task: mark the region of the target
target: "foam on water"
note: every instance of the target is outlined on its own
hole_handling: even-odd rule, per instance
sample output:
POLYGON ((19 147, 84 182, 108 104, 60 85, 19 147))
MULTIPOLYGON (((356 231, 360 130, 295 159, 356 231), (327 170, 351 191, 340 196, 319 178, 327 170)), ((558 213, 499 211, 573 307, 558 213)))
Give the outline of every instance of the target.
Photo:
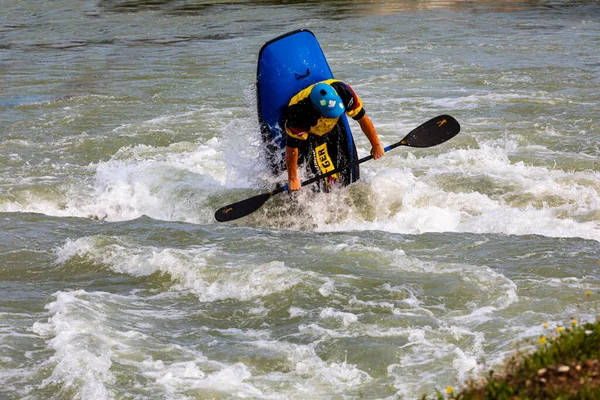
MULTIPOLYGON (((550 8, 539 4, 437 2, 433 13, 428 2, 401 6, 383 1, 375 14, 372 2, 295 4, 179 6, 173 2, 49 2, 43 9, 34 1, 5 2, 15 21, 5 32, 1 110, 4 123, 0 143, 0 207, 6 267, 2 269, 5 300, 0 327, 1 395, 10 398, 242 398, 271 399, 358 398, 415 398, 497 367, 511 351, 572 322, 596 319, 598 307, 599 179, 596 111, 598 103, 596 42, 598 6, 584 1, 550 8), (334 72, 356 88, 385 145, 393 143, 427 119, 445 112, 457 118, 463 130, 452 140, 429 149, 399 147, 380 160, 361 164, 361 182, 326 193, 278 194, 249 217, 229 224, 216 224, 212 214, 218 208, 275 187, 286 176, 270 177, 262 158, 254 88, 257 56, 261 43, 300 26, 315 30, 334 72), (281 23, 291 12, 303 25, 285 27, 281 23)), ((369 145, 356 122, 350 121, 360 157, 368 155, 369 145)))
MULTIPOLYGON (((510 155, 522 149, 513 134, 510 139, 480 140, 477 148, 447 148, 441 153, 432 155, 430 150, 408 149, 396 150, 379 161, 364 164, 362 170, 363 181, 367 186, 367 203, 353 205, 353 188, 347 188, 331 195, 311 199, 312 221, 322 231, 357 229, 380 230, 403 233, 448 232, 500 233, 509 234, 538 234, 557 237, 577 237, 600 240, 600 229, 594 213, 600 205, 599 173, 595 171, 567 171, 512 161, 510 155), (331 218, 333 203, 352 203, 345 216, 331 218)), ((265 183, 266 175, 265 167, 260 161, 256 121, 244 115, 221 126, 223 138, 210 138, 197 143, 176 142, 163 147, 140 144, 120 148, 109 160, 87 166, 93 176, 55 182, 56 187, 51 193, 41 192, 35 186, 17 201, 3 201, 0 211, 17 212, 35 212, 58 216, 92 217, 112 221, 130 220, 146 215, 156 219, 184 221, 196 223, 213 223, 213 210, 229 200, 222 195, 227 191, 253 188, 265 183), (238 140, 239 135, 245 136, 245 142, 238 140)), ((192 124, 198 117, 198 110, 178 114, 161 116, 134 125, 126 124, 114 129, 113 134, 137 137, 142 130, 168 129, 171 124, 192 124)), ((507 93, 489 93, 482 97, 473 95, 454 99, 434 99, 447 105, 452 101, 476 104, 515 100, 523 95, 507 93)), ((202 115, 218 120, 228 111, 203 109, 202 115)), ((473 135, 470 130, 484 127, 485 123, 470 127, 463 120, 463 135, 473 135)), ((365 141, 358 131, 357 142, 361 150, 365 141)), ((454 104, 463 110, 466 103, 454 104)), ((388 128, 398 130, 397 122, 388 128)), ((38 176, 34 180, 39 183, 44 177, 38 176)), ((246 195, 240 193, 233 201, 246 195)), ((264 207, 277 207, 268 203, 264 207)))
POLYGON ((80 298, 84 291, 75 292, 58 293, 56 301, 49 303, 47 307, 51 315, 47 323, 34 323, 32 330, 37 334, 48 339, 48 346, 55 351, 48 362, 54 365, 51 375, 42 382, 41 387, 57 385, 67 393, 75 387, 79 398, 90 398, 105 399, 109 398, 109 391, 106 387, 115 383, 116 378, 110 370, 112 363, 112 342, 105 332, 106 328, 105 322, 108 316, 101 308, 87 300, 80 298))
MULTIPOLYGON (((330 195, 304 200, 311 202, 311 220, 319 231, 352 230, 382 230, 401 233, 448 232, 497 233, 522 235, 535 234, 556 237, 577 237, 600 240, 600 229, 595 213, 600 205, 600 174, 595 171, 569 171, 511 161, 511 154, 521 151, 517 138, 512 134, 510 139, 480 140, 477 148, 447 148, 438 154, 431 154, 431 150, 403 149, 388 154, 381 160, 363 164, 363 190, 347 188, 330 195), (339 203, 351 203, 344 215, 337 211, 332 219, 333 206, 339 203), (356 193, 366 189, 367 193, 355 199, 356 193)), ((13 212, 35 212, 58 216, 90 217, 112 221, 130 220, 146 215, 156 219, 212 224, 214 210, 227 202, 248 197, 242 191, 235 197, 224 197, 225 192, 273 185, 259 156, 256 121, 244 115, 222 126, 223 138, 210 138, 197 143, 177 142, 162 147, 139 144, 120 148, 109 160, 87 166, 93 176, 56 182, 54 190, 22 189, 28 194, 15 201, 3 201, 0 211, 13 212)), ((140 130, 168 127, 171 123, 188 124, 187 120, 198 118, 198 111, 161 116, 134 126, 122 124, 113 134, 138 136, 140 130)), ((511 100, 522 95, 488 93, 485 98, 469 96, 451 100, 476 104, 511 100)), ((225 111, 204 109, 202 113, 220 119, 225 111)), ((482 126, 470 127, 462 121, 464 135, 474 135, 468 131, 482 126)), ((361 152, 365 140, 358 131, 357 142, 361 152)), ((435 99, 445 104, 450 99, 435 99)), ((270 202, 263 207, 278 207, 270 202)), ((463 110, 467 104, 455 104, 463 110)), ((259 219, 252 223, 270 223, 259 219)), ((298 219, 307 220, 306 214, 298 219)), ((44 178, 37 176, 36 183, 44 178)))
MULTIPOLYGON (((46 341, 52 355, 43 364, 50 371, 43 386, 64 392, 108 398, 123 392, 118 380, 133 379, 127 390, 132 396, 159 393, 170 399, 188 395, 272 398, 302 398, 373 390, 380 397, 382 378, 394 393, 407 396, 439 387, 440 377, 453 377, 462 382, 505 357, 510 342, 545 333, 539 324, 531 325, 532 320, 561 323, 545 316, 561 311, 539 306, 527 294, 528 287, 571 287, 575 294, 596 281, 569 277, 528 280, 518 276, 518 285, 525 294, 517 296, 517 283, 497 270, 486 266, 420 260, 393 246, 376 246, 349 231, 343 241, 328 239, 306 243, 293 266, 277 260, 260 264, 244 260, 217 243, 174 248, 140 244, 132 238, 93 236, 68 241, 56 251, 58 263, 93 263, 114 273, 142 277, 157 274, 168 279, 169 290, 148 295, 140 292, 126 296, 80 290, 55 293, 56 300, 47 305, 48 320, 34 324, 33 331, 46 341), (201 322, 224 318, 217 310, 233 302, 235 311, 223 314, 238 321, 220 328, 201 322), (186 309, 177 303, 189 295, 198 300, 186 309), (327 269, 330 259, 345 270, 336 273, 327 269)), ((548 307, 558 307, 563 311, 559 302, 550 302, 548 307)), ((578 310, 573 308, 573 314, 588 318, 578 310)))
MULTIPOLYGON (((159 393, 169 399, 196 392, 199 396, 228 395, 239 397, 281 398, 286 395, 297 398, 310 392, 325 394, 335 392, 342 393, 349 388, 359 386, 371 380, 368 374, 347 363, 326 362, 316 353, 314 345, 300 345, 270 340, 263 334, 247 333, 237 329, 237 337, 244 336, 250 345, 258 350, 279 353, 293 368, 285 373, 273 372, 254 376, 247 364, 240 362, 225 363, 210 359, 189 347, 183 347, 165 342, 169 337, 157 336, 157 332, 141 332, 134 322, 143 318, 152 324, 163 318, 173 318, 167 313, 138 314, 142 299, 135 296, 121 297, 101 292, 89 293, 83 290, 68 292, 57 292, 55 300, 47 305, 49 316, 47 322, 36 322, 32 329, 34 333, 45 339, 53 354, 41 367, 51 369, 51 373, 42 383, 40 389, 54 388, 57 393, 70 394, 77 398, 113 399, 117 393, 147 396, 159 393), (127 391, 117 390, 117 378, 124 375, 131 376, 127 391), (118 317, 123 312, 127 317, 118 317)), ((223 334, 232 335, 230 329, 223 334)))
POLYGON ((287 268, 283 263, 275 261, 258 265, 247 263, 232 265, 229 261, 221 259, 218 250, 210 246, 182 250, 171 248, 161 248, 143 246, 120 239, 100 237, 87 237, 67 242, 63 247, 57 250, 58 262, 64 262, 76 256, 82 257, 94 263, 105 266, 115 272, 128 274, 134 276, 147 276, 156 273, 169 276, 173 283, 172 289, 188 291, 196 294, 201 302, 210 302, 228 299, 248 300, 287 290, 298 284, 311 274, 287 268))
MULTIPOLYGON (((231 109, 203 108, 199 110, 168 114, 147 120, 123 124, 106 133, 107 143, 122 142, 108 161, 93 162, 86 166, 52 163, 50 158, 33 167, 16 153, 11 159, 24 166, 13 177, 5 176, 8 184, 12 178, 16 184, 11 196, 6 196, 0 203, 0 212, 31 212, 63 217, 69 216, 104 219, 110 221, 132 220, 146 214, 157 219, 196 222, 213 221, 214 207, 208 198, 217 194, 225 181, 236 187, 252 187, 256 185, 255 175, 264 174, 265 166, 256 163, 258 147, 238 140, 226 141, 209 133, 202 132, 196 142, 167 140, 179 134, 172 130, 174 125, 180 130, 193 126, 197 129, 199 121, 210 121, 211 128, 244 135, 250 130, 257 132, 256 120, 248 121, 246 114, 232 120, 231 109), (58 174, 66 176, 39 176, 39 170, 47 170, 49 174, 58 174), (157 142, 161 144, 135 144, 141 137, 150 137, 141 142, 157 142)), ((87 141, 93 143, 102 139, 78 131, 77 135, 60 138, 50 146, 42 147, 36 142, 24 142, 32 153, 48 154, 48 157, 61 157, 69 152, 82 153, 81 143, 87 141)), ((49 119, 48 125, 52 126, 68 118, 78 121, 85 118, 70 107, 64 107, 44 118, 49 119)), ((95 147, 92 143, 89 154, 102 147, 100 143, 95 147)), ((103 159, 107 154, 97 154, 103 159)), ((78 103, 75 109, 84 107, 78 103)), ((253 134, 253 141, 259 138, 253 134)), ((195 137, 199 134, 189 133, 195 137)))
POLYGON ((197 352, 174 344, 162 343, 163 337, 153 337, 154 332, 144 333, 137 328, 126 329, 142 317, 153 324, 163 318, 173 319, 173 314, 156 312, 144 315, 133 309, 141 305, 141 299, 134 296, 122 297, 100 292, 89 293, 83 290, 56 293, 56 300, 46 305, 50 315, 46 323, 34 323, 33 332, 47 339, 48 347, 55 351, 46 364, 53 369, 50 376, 42 382, 41 388, 58 386, 58 393, 72 393, 74 398, 112 399, 127 393, 148 396, 158 393, 170 398, 184 392, 201 389, 208 392, 247 396, 260 395, 260 391, 243 382, 251 377, 248 367, 241 363, 227 364, 211 361, 197 352), (133 371, 140 376, 132 376, 126 392, 116 391, 117 376, 128 375, 133 371), (118 318, 119 313, 126 313, 127 319, 118 318))
MULTIPOLYGON (((373 165, 371 170, 364 169, 363 174, 370 188, 369 200, 375 211, 373 221, 367 221, 357 213, 338 223, 320 224, 319 231, 358 229, 373 229, 403 233, 448 232, 500 233, 521 235, 538 234, 553 237, 578 237, 600 241, 600 228, 595 220, 588 220, 600 204, 599 173, 594 171, 570 172, 526 165, 522 162, 512 163, 508 157, 508 149, 485 144, 479 149, 458 149, 433 157, 415 158, 409 154, 405 159, 396 156, 384 166, 373 165)), ((315 209, 317 214, 316 221, 325 221, 327 209, 317 205, 315 209)), ((348 191, 337 195, 343 199, 348 191)))
POLYGON ((81 291, 58 293, 56 301, 48 305, 51 315, 47 322, 34 325, 35 332, 48 338, 48 344, 55 352, 49 363, 55 366, 48 382, 63 382, 67 387, 77 386, 80 393, 90 390, 109 399, 115 375, 122 364, 134 367, 148 380, 146 387, 158 388, 170 398, 185 392, 219 393, 226 388, 231 395, 264 397, 275 396, 304 397, 309 390, 315 393, 344 393, 354 387, 377 385, 376 379, 366 368, 350 361, 325 361, 321 355, 320 345, 331 346, 338 351, 345 348, 349 359, 360 353, 364 340, 382 341, 381 345, 397 349, 398 356, 375 361, 394 382, 394 391, 410 393, 428 385, 435 388, 437 374, 429 379, 423 376, 423 370, 434 368, 464 380, 479 370, 478 360, 497 356, 483 351, 484 336, 477 327, 496 320, 495 314, 517 302, 516 284, 493 269, 469 265, 422 262, 396 249, 385 249, 359 243, 331 245, 326 243, 306 245, 307 254, 335 254, 340 260, 367 257, 375 258, 374 271, 358 269, 339 275, 289 267, 279 261, 258 265, 248 262, 240 264, 236 257, 222 253, 217 245, 194 246, 181 249, 149 247, 127 239, 99 236, 68 240, 57 252, 58 263, 72 262, 81 258, 115 272, 140 277, 158 273, 169 277, 172 291, 192 294, 203 303, 210 302, 216 310, 225 301, 236 300, 250 305, 245 319, 270 319, 264 330, 207 328, 199 337, 209 335, 207 350, 233 342, 272 353, 274 358, 288 367, 273 371, 244 363, 224 363, 192 349, 175 347, 182 355, 170 363, 157 354, 150 356, 131 355, 133 342, 138 339, 140 348, 162 347, 152 342, 159 340, 155 326, 162 320, 188 318, 185 314, 139 310, 140 299, 136 296, 124 298, 103 293, 88 293, 81 291), (275 338, 270 316, 290 293, 313 298, 308 304, 289 306, 289 322, 297 323, 297 332, 293 329, 281 339, 275 338), (353 285, 364 273, 400 275, 405 282, 395 285, 387 283, 372 288, 353 285), (84 385, 61 378, 83 362, 90 363, 86 372, 77 372, 84 385), (425 293, 441 290, 433 284, 439 277, 447 283, 438 296, 431 297, 425 293), (106 317, 110 315, 124 315, 125 326, 106 317), (100 349, 105 356, 101 359, 94 349, 100 349), (273 392, 274 382, 279 382, 277 392, 273 392), (87 324, 88 318, 94 318, 95 324, 87 324), (265 301, 275 296, 282 300, 265 301))

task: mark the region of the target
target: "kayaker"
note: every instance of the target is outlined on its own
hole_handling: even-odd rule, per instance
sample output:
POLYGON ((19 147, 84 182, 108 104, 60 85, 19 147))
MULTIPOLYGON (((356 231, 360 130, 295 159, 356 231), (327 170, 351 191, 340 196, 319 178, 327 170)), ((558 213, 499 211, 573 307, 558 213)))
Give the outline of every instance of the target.
POLYGON ((305 140, 312 134, 321 136, 328 134, 337 124, 340 116, 344 113, 358 122, 363 132, 368 139, 372 147, 370 153, 374 159, 380 159, 384 154, 384 150, 380 142, 373 123, 366 113, 361 100, 349 85, 339 80, 329 79, 312 85, 304 89, 291 98, 285 113, 285 128, 287 133, 286 144, 286 166, 288 173, 288 191, 297 191, 301 189, 301 185, 297 171, 299 153, 298 149, 305 140))

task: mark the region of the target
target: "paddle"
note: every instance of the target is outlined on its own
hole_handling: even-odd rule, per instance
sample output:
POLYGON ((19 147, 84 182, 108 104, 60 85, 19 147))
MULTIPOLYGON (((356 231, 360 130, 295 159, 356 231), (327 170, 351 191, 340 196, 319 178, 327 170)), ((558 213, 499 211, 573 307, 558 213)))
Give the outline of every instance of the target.
MULTIPOLYGON (((434 146, 442 143, 450 139, 459 133, 460 129, 459 123, 452 117, 448 115, 440 115, 426 122, 413 130, 400 141, 385 148, 384 151, 387 152, 399 146, 406 146, 418 148, 422 148, 434 146)), ((287 185, 283 186, 279 186, 272 191, 254 196, 244 200, 222 207, 215 212, 215 219, 219 222, 225 222, 234 220, 248 215, 259 209, 269 198, 282 192, 287 191, 287 185)), ((301 183, 301 186, 306 186, 351 167, 372 159, 373 157, 370 155, 358 160, 330 171, 324 174, 316 176, 301 183)))

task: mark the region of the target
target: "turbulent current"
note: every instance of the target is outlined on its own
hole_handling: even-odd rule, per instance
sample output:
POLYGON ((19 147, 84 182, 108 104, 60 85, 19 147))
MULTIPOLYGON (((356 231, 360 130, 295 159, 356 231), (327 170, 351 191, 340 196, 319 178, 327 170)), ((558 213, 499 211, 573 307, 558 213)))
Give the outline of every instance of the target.
MULTIPOLYGON (((497 367, 516 350, 535 347, 541 335, 553 336, 559 327, 596 320, 600 303, 600 61, 600 5, 595 1, 186 1, 67 0, 50 2, 0 0, 0 399, 410 399, 454 388, 497 367), (400 147, 361 165, 361 181, 328 194, 303 190, 298 195, 278 194, 252 215, 227 224, 214 221, 215 209, 272 189, 286 177, 271 177, 262 157, 255 96, 256 62, 261 45, 272 38, 299 28, 309 28, 318 38, 335 77, 353 85, 385 146, 397 142, 415 127, 437 115, 450 114, 461 123, 461 133, 446 143, 427 149, 400 147)), ((356 122, 350 121, 360 157, 368 155, 369 144, 356 122)))

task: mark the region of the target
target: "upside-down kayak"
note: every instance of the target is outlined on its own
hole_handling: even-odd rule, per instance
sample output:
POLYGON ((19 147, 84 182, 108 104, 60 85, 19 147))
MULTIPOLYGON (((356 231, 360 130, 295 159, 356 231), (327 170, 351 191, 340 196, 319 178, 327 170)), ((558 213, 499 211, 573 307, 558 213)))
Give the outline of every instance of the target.
MULTIPOLYGON (((283 123, 284 113, 292 97, 302 90, 315 83, 334 78, 323 52, 314 34, 308 30, 300 29, 275 38, 264 44, 259 53, 257 72, 257 107, 265 158, 273 174, 278 175, 285 170, 285 160, 286 134, 283 123)), ((358 159, 352 134, 346 116, 342 115, 334 129, 318 141, 313 139, 307 140, 299 149, 299 163, 304 165, 309 175, 317 175, 325 172, 323 162, 328 163, 327 168, 331 169, 350 164, 358 159)), ((343 185, 347 185, 359 179, 359 165, 340 171, 336 180, 343 185)))

